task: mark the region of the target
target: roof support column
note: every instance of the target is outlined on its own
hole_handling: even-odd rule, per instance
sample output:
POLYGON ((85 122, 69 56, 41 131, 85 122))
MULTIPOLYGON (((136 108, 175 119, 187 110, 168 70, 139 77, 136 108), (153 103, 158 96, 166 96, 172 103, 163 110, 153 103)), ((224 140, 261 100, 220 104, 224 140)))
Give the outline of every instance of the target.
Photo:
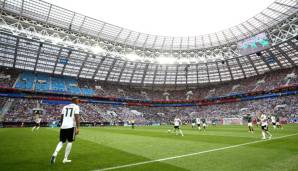
POLYGON ((60 58, 62 52, 62 48, 61 47, 58 53, 57 58, 55 62, 55 63, 52 74, 54 74, 56 70, 58 62, 59 62, 59 58, 60 58))
POLYGON ((249 57, 251 56, 247 56, 248 59, 250 63, 253 67, 255 71, 257 74, 258 76, 259 74, 259 73, 251 58, 249 57))
POLYGON ((67 64, 69 59, 72 52, 69 48, 69 51, 66 58, 67 58, 67 61, 64 65, 62 70, 61 75, 63 75, 67 64))
POLYGON ((111 72, 114 67, 115 64, 117 60, 118 59, 114 59, 111 66, 109 68, 107 75, 105 79, 105 81, 107 81, 109 76, 111 72))
POLYGON ((224 61, 226 62, 230 75, 232 80, 234 80, 233 74, 232 74, 230 66, 228 60, 224 61))
POLYGON ((14 56, 13 68, 15 68, 16 62, 17 54, 19 43, 19 38, 17 37, 16 41, 16 45, 15 49, 14 56))
POLYGON ((144 72, 141 83, 144 85, 144 80, 148 70, 149 64, 147 63, 145 67, 144 72))
POLYGON ((156 66, 153 78, 152 87, 153 88, 155 84, 155 81, 158 69, 159 65, 156 65, 156 66))
POLYGON ((206 68, 208 80, 209 84, 210 82, 210 77, 209 72, 208 63, 206 63, 206 68))
POLYGON ((97 75, 100 68, 103 62, 105 61, 106 57, 102 56, 102 57, 99 63, 98 64, 96 69, 92 77, 93 81, 94 80, 96 75, 97 75))
POLYGON ((139 63, 135 63, 135 65, 129 82, 131 84, 136 70, 137 66, 139 63))
POLYGON ((43 43, 40 43, 39 46, 37 54, 36 61, 34 67, 34 72, 36 72, 36 69, 39 58, 42 46, 43 46, 43 43))
POLYGON ((243 74, 244 78, 246 78, 246 75, 242 66, 239 60, 239 58, 236 58, 236 60, 243 74))
POLYGON ((219 75, 220 81, 221 82, 222 82, 222 78, 220 77, 222 77, 219 69, 218 62, 214 62, 216 63, 217 70, 219 75))
POLYGON ((125 61, 122 67, 119 75, 118 78, 117 82, 119 83, 122 75, 126 67, 127 63, 127 61, 125 61))
POLYGON ((82 70, 85 66, 85 64, 90 54, 87 53, 81 66, 78 73, 77 77, 78 79, 80 75, 82 71, 82 70))

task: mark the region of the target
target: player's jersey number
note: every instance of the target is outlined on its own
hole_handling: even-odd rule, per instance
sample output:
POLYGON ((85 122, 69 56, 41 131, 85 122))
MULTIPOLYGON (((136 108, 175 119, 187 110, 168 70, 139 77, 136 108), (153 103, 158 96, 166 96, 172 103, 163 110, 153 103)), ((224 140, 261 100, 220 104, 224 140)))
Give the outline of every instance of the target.
POLYGON ((73 110, 75 109, 71 108, 66 108, 66 110, 64 116, 67 117, 67 116, 72 117, 73 113, 73 110))

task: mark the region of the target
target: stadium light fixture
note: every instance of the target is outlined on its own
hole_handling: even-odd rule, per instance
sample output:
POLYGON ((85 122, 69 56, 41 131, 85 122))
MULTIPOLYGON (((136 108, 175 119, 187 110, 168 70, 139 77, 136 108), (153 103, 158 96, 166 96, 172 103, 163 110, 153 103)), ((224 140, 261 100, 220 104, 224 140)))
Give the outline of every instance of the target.
POLYGON ((156 62, 160 64, 174 64, 176 60, 176 59, 172 57, 162 56, 164 55, 161 56, 157 58, 156 57, 156 62))
POLYGON ((130 54, 126 54, 125 57, 127 59, 133 61, 140 59, 141 59, 141 57, 135 53, 128 53, 130 54))
POLYGON ((99 46, 93 46, 90 48, 93 53, 98 54, 104 52, 106 52, 104 49, 99 46))

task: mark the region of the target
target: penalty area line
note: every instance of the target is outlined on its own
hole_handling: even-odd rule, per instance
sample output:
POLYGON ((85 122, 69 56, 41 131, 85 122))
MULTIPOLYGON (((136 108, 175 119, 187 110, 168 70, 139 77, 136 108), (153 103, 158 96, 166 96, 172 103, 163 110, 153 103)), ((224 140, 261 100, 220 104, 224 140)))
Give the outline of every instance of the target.
POLYGON ((256 144, 257 143, 280 139, 293 136, 298 135, 298 133, 294 133, 296 134, 291 134, 274 138, 265 140, 259 140, 245 143, 234 145, 224 147, 213 149, 203 151, 192 153, 176 156, 164 158, 152 160, 140 162, 129 164, 117 166, 93 170, 96 171, 105 171, 118 169, 130 167, 135 166, 148 164, 152 163, 165 161, 170 160, 187 157, 207 153, 224 150, 228 149, 235 148, 252 144, 256 144))

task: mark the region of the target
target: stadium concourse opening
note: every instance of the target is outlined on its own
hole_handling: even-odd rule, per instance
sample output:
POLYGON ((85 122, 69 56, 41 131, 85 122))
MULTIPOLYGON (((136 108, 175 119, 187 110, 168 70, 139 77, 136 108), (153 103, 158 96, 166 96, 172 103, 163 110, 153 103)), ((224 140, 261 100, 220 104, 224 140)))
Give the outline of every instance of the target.
MULTIPOLYGON (((38 0, 0 0, 0 170, 144 170, 190 170, 194 171, 201 170, 298 170, 298 102, 298 0, 279 0, 271 1, 264 10, 240 23, 222 30, 218 24, 217 32, 209 33, 199 33, 194 36, 166 35, 159 35, 132 30, 106 22, 76 11, 69 10, 74 3, 65 7, 38 0)), ((250 11, 262 8, 264 2, 257 2, 250 11)), ((105 14, 120 14, 114 7, 105 14)), ((220 7, 228 11, 228 2, 224 2, 220 7)), ((103 0, 100 5, 92 5, 104 8, 103 0)), ((204 6, 203 2, 196 2, 200 6, 204 6)), ((177 2, 172 1, 173 7, 177 2)), ((228 20, 222 22, 229 24, 228 20)), ((165 2, 160 2, 161 7, 165 2)), ((216 22, 210 18, 210 22, 216 22)))

